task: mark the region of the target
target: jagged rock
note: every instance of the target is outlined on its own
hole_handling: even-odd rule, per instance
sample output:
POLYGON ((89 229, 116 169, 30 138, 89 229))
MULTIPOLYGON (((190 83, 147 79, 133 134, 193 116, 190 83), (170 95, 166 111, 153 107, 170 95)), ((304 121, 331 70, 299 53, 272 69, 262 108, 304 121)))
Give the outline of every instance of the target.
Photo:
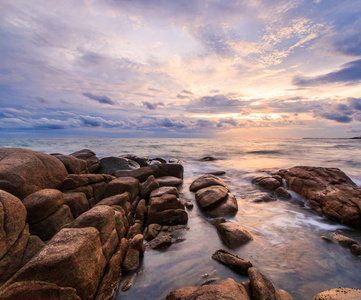
POLYGON ((190 191, 195 192, 203 188, 216 185, 222 186, 226 188, 227 188, 227 186, 225 182, 223 180, 216 176, 211 174, 206 174, 194 180, 190 186, 190 191))
POLYGON ((135 237, 137 235, 142 233, 142 224, 140 220, 136 220, 134 224, 130 227, 127 235, 127 239, 131 239, 135 237))
POLYGON ((231 248, 236 248, 248 242, 253 239, 252 236, 246 229, 239 225, 234 223, 227 222, 225 223, 221 223, 216 226, 218 232, 227 245, 231 248))
POLYGON ((23 203, 27 211, 27 222, 30 224, 37 223, 45 219, 55 212, 60 209, 60 208, 64 203, 64 198, 63 194, 59 190, 53 189, 43 189, 32 194, 26 197, 23 201, 23 203))
POLYGON ((238 210, 238 205, 236 197, 232 194, 228 193, 226 197, 219 205, 212 209, 208 211, 207 212, 206 214, 210 217, 228 216, 232 216, 236 214, 238 210))
POLYGON ((204 209, 208 209, 215 206, 216 205, 220 204, 225 198, 228 194, 228 189, 222 186, 217 185, 219 186, 210 186, 205 188, 199 189, 196 193, 196 199, 199 205, 204 209))
POLYGON ((159 235, 146 244, 146 246, 152 249, 163 249, 168 247, 171 246, 171 245, 173 241, 172 237, 169 235, 159 235))
POLYGON ((229 267, 238 273, 245 275, 247 275, 247 273, 248 269, 252 267, 252 263, 249 261, 242 259, 226 250, 222 249, 218 249, 212 256, 212 258, 229 267))
POLYGON ((21 200, 27 196, 39 190, 49 188, 58 189, 61 185, 68 173, 61 161, 50 155, 35 151, 25 149, 13 148, 0 148, 0 189, 4 190, 16 196, 21 200))
POLYGON ((140 165, 134 161, 126 158, 116 157, 105 157, 100 160, 100 167, 99 172, 103 174, 107 174, 112 175, 115 171, 122 170, 131 170, 140 168, 140 165))
POLYGON ((349 288, 345 288, 339 287, 341 288, 337 288, 319 293, 315 296, 313 300, 356 300, 361 299, 361 290, 359 289, 349 288))
POLYGON ((131 199, 134 199, 138 194, 140 190, 139 180, 135 178, 129 177, 120 177, 122 178, 117 178, 108 183, 105 192, 104 196, 105 198, 126 192, 129 192, 131 196, 131 199))
POLYGON ((348 225, 361 228, 361 187, 358 187, 347 175, 337 168, 323 168, 299 166, 286 170, 280 170, 277 174, 285 179, 289 189, 299 194, 306 199, 310 205, 317 211, 322 213, 331 218, 339 221, 348 225))
POLYGON ((184 181, 180 178, 179 178, 172 176, 161 176, 163 177, 159 177, 156 179, 159 184, 160 187, 165 186, 171 186, 176 187, 182 184, 183 182, 184 181))
POLYGON ((81 159, 87 162, 88 169, 90 173, 97 173, 100 167, 100 162, 95 153, 92 151, 88 149, 83 149, 70 154, 70 156, 73 156, 79 159, 81 159))
POLYGON ((88 166, 87 162, 83 160, 70 155, 69 155, 55 154, 57 155, 52 155, 61 161, 69 174, 85 174, 89 172, 88 170, 88 166))
POLYGON ((157 180, 155 179, 153 175, 152 175, 148 177, 146 181, 140 184, 140 193, 142 197, 148 197, 153 190, 158 189, 160 185, 159 184, 157 180))
POLYGON ((155 197, 159 197, 165 194, 173 194, 179 197, 179 193, 177 188, 176 187, 168 186, 162 186, 152 191, 149 196, 150 198, 155 197))
POLYGON ((2 288, 10 287, 13 284, 27 281, 29 285, 35 281, 42 281, 56 284, 62 287, 71 287, 75 289, 78 296, 84 300, 93 299, 103 274, 106 263, 101 246, 99 236, 99 232, 94 228, 89 227, 85 228, 71 228, 63 229, 48 242, 38 254, 34 257, 9 280, 2 288))
POLYGON ((149 241, 153 239, 158 235, 162 228, 162 226, 158 224, 150 224, 147 228, 147 230, 145 234, 145 238, 148 242, 149 241))
POLYGON ((68 205, 74 218, 76 218, 83 213, 89 210, 89 204, 85 194, 81 192, 71 192, 69 193, 64 193, 64 204, 68 205))

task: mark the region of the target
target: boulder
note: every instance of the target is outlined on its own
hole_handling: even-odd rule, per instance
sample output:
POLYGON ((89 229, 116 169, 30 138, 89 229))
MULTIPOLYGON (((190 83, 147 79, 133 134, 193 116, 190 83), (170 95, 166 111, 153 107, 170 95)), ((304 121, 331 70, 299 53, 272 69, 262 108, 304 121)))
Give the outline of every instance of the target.
POLYGON ((153 249, 163 249, 168 247, 171 246, 171 245, 173 241, 172 237, 170 235, 166 235, 162 234, 163 235, 159 235, 146 244, 147 247, 153 249))
POLYGON ((134 161, 140 165, 140 167, 146 167, 148 164, 148 158, 146 157, 139 157, 135 155, 131 154, 127 154, 119 156, 125 158, 126 158, 134 161))
POLYGON ((138 179, 130 177, 120 177, 122 178, 117 178, 108 183, 105 192, 104 196, 105 198, 126 192, 130 192, 131 200, 135 198, 138 194, 140 190, 139 181, 138 179))
POLYGON ((130 203, 130 199, 131 197, 129 193, 127 192, 123 192, 123 193, 112 196, 105 198, 96 204, 95 206, 107 205, 108 206, 113 206, 115 205, 120 206, 128 213, 130 209, 131 204, 130 203))
POLYGON ((275 299, 276 290, 270 280, 263 274, 256 269, 252 267, 248 269, 248 278, 249 276, 252 292, 253 298, 257 300, 268 299, 275 299))
POLYGON ((183 182, 184 181, 180 178, 179 178, 172 176, 162 176, 157 178, 157 182, 158 182, 160 187, 165 186, 171 186, 176 187, 182 184, 183 182))
POLYGON ((149 241, 153 239, 158 235, 161 230, 162 226, 154 223, 155 224, 150 224, 147 228, 147 230, 145 234, 145 240, 149 241))
POLYGON ((351 244, 350 251, 353 255, 360 256, 361 254, 361 247, 357 244, 353 244, 352 246, 351 244))
POLYGON ((39 236, 44 242, 50 239, 59 231, 66 225, 70 223, 74 220, 73 216, 72 216, 70 208, 66 205, 62 205, 58 210, 49 216, 45 219, 37 223, 30 224, 30 233, 39 236))
POLYGON ((281 290, 277 290, 275 295, 275 299, 278 300, 293 300, 293 298, 289 293, 284 290, 280 289, 281 290))
POLYGON ((39 190, 48 188, 59 189, 63 180, 68 174, 66 169, 60 160, 50 155, 35 151, 25 149, 13 148, 0 148, 0 189, 4 190, 16 196, 21 200, 27 196, 39 190))
POLYGON ((81 150, 80 150, 70 154, 70 156, 72 156, 82 160, 86 161, 88 169, 90 173, 97 173, 100 167, 100 162, 99 160, 94 152, 88 149, 83 149, 81 150))
POLYGON ((201 208, 206 209, 210 209, 215 206, 221 203, 225 198, 228 194, 228 189, 225 187, 217 185, 218 186, 210 186, 205 188, 199 189, 196 193, 196 199, 201 208))
POLYGON ((162 186, 152 191, 149 196, 150 198, 155 197, 159 197, 165 194, 173 194, 179 197, 179 193, 177 188, 172 186, 162 186))
POLYGON ((68 205, 75 220, 75 218, 76 218, 83 213, 89 210, 89 204, 85 194, 81 192, 72 192, 68 193, 64 193, 64 204, 68 205))
POLYGON ((142 233, 142 224, 140 220, 136 220, 134 224, 130 227, 127 235, 127 239, 131 239, 137 235, 142 233))
POLYGON ((190 191, 195 192, 199 190, 200 189, 205 188, 211 186, 218 185, 227 188, 227 186, 224 182, 223 180, 216 176, 211 174, 206 174, 194 180, 190 186, 190 191))
POLYGON ((158 189, 160 185, 153 175, 152 175, 148 177, 146 181, 140 184, 140 193, 142 197, 148 197, 153 190, 158 189))
POLYGON ((279 187, 275 190, 276 195, 281 198, 286 199, 291 199, 292 197, 288 191, 281 186, 279 187))
POLYGON ((135 216, 135 220, 140 220, 142 225, 144 224, 145 219, 147 210, 146 205, 146 203, 144 199, 142 199, 138 204, 136 208, 135 216))
POLYGON ((330 168, 310 167, 301 166, 295 167, 288 170, 280 170, 277 174, 283 177, 286 181, 288 189, 296 192, 306 199, 312 208, 324 214, 330 218, 354 227, 361 228, 361 187, 358 187, 347 175, 337 168, 330 168))
POLYGON ((232 194, 228 193, 225 199, 217 206, 206 213, 207 215, 208 216, 213 218, 223 216, 232 216, 236 214, 238 210, 238 205, 236 197, 232 194))
POLYGON ((23 255, 21 264, 22 266, 29 262, 32 257, 36 254, 43 248, 45 244, 44 243, 38 236, 34 235, 30 235, 27 243, 25 251, 23 255))
POLYGON ((249 261, 242 259, 226 250, 222 249, 218 249, 212 256, 212 258, 229 267, 235 271, 236 272, 244 275, 248 275, 247 274, 248 269, 252 267, 252 263, 249 261))
POLYGON ((114 178, 113 176, 104 174, 69 174, 64 180, 60 190, 65 191, 70 190, 85 186, 102 182, 106 182, 107 183, 113 180, 114 178))
POLYGON ((21 201, 16 197, 3 190, 0 190, 0 261, 18 239, 25 227, 25 223, 27 214, 25 207, 21 201))
POLYGON ((16 283, 28 281, 27 282, 41 281, 55 284, 61 287, 70 287, 75 289, 78 296, 84 300, 93 299, 103 274, 106 263, 101 246, 99 236, 99 232, 94 228, 89 227, 87 228, 69 228, 63 229, 48 242, 38 254, 34 257, 22 268, 5 284, 3 288, 7 288, 16 283))
POLYGON ((224 223, 227 221, 223 218, 225 217, 218 217, 216 218, 215 218, 209 222, 211 225, 216 226, 219 224, 224 223))
POLYGON ((260 193, 259 195, 258 193, 253 201, 254 203, 269 202, 276 201, 277 199, 268 193, 260 193))
POLYGON ((85 174, 89 172, 87 168, 88 166, 87 162, 83 160, 70 155, 54 154, 56 155, 52 155, 62 162, 66 169, 69 174, 85 174))
POLYGON ((356 241, 348 237, 344 236, 340 234, 336 234, 335 233, 334 238, 338 243, 344 247, 349 248, 353 245, 355 244, 359 244, 356 241))
POLYGON ((344 288, 341 287, 337 288, 322 292, 317 294, 313 299, 316 300, 356 300, 361 299, 361 291, 360 289, 348 288, 344 288))
POLYGON ((206 156, 198 160, 201 161, 213 161, 218 160, 218 158, 211 156, 206 156))
POLYGON ((263 188, 268 190, 272 190, 272 191, 277 189, 277 188, 281 187, 281 183, 276 178, 270 177, 266 177, 264 178, 258 182, 258 185, 263 188))
POLYGON ((188 220, 188 215, 184 209, 169 209, 158 212, 150 206, 148 208, 148 224, 152 224, 169 225, 186 224, 188 220))
POLYGON ((166 300, 180 300, 185 299, 190 295, 198 289, 195 287, 185 287, 183 288, 182 288, 174 290, 171 292, 166 296, 166 300))
POLYGON ((33 300, 35 299, 40 300, 44 299, 69 300, 82 300, 76 293, 76 289, 69 287, 62 287, 56 284, 43 281, 22 281, 20 282, 16 282, 4 289, 0 290, 0 299, 5 300, 33 300))
POLYGON ((221 223, 216 226, 217 230, 219 234, 227 245, 231 248, 236 248, 248 242, 253 239, 252 236, 246 229, 239 225, 234 223, 227 222, 225 223, 221 223))
POLYGON ((60 208, 64 203, 64 198, 63 193, 58 190, 54 189, 44 189, 36 192, 30 195, 23 199, 23 203, 27 211, 27 222, 30 224, 37 223, 45 219, 55 212, 60 209, 60 208))
POLYGON ((149 204, 149 209, 151 209, 157 212, 158 212, 170 209, 183 209, 184 211, 184 204, 178 199, 176 195, 170 194, 165 194, 160 197, 154 197, 150 199, 149 204))
POLYGON ((143 242, 143 237, 140 233, 133 238, 129 241, 129 247, 126 253, 123 264, 123 271, 127 273, 127 272, 131 272, 136 270, 140 264, 140 260, 142 256, 144 251, 143 242))
POLYGON ((115 171, 122 170, 131 170, 140 168, 140 165, 134 161, 126 158, 116 157, 105 157, 100 160, 100 166, 99 173, 112 175, 115 171))
POLYGON ((107 239, 102 245, 103 254, 107 261, 108 262, 109 262, 117 247, 117 246, 119 243, 118 233, 117 233, 116 229, 113 229, 109 235, 107 239))

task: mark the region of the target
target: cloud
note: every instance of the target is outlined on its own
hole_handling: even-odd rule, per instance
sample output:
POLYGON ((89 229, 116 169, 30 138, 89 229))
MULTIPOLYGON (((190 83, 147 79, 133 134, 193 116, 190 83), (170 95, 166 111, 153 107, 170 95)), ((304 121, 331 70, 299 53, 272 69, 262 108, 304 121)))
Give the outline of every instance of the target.
POLYGON ((158 122, 158 125, 162 127, 173 128, 186 128, 187 126, 183 121, 173 120, 172 120, 168 118, 164 118, 158 122))
POLYGON ((164 103, 162 102, 155 102, 151 103, 147 101, 143 101, 142 104, 148 108, 150 110, 155 110, 159 107, 157 106, 164 106, 164 103))
POLYGON ((42 97, 34 97, 34 99, 43 104, 49 103, 51 102, 47 99, 42 97))
POLYGON ((80 116, 79 119, 85 126, 96 127, 103 127, 108 128, 119 127, 123 127, 127 124, 124 123, 126 122, 120 121, 107 120, 101 117, 96 117, 85 115, 87 116, 80 116))
POLYGON ((25 116, 30 116, 31 114, 31 112, 25 109, 6 108, 5 108, 0 108, 0 113, 8 117, 25 116))
POLYGON ((350 108, 357 110, 361 110, 361 98, 348 98, 347 100, 348 102, 348 106, 349 104, 350 108))
POLYGON ((334 112, 320 112, 316 115, 326 119, 335 121, 339 123, 348 123, 352 121, 352 117, 350 117, 346 115, 340 113, 334 112))
POLYGON ((116 103, 108 97, 106 96, 101 96, 93 94, 89 92, 86 92, 81 94, 88 98, 92 100, 98 101, 100 103, 104 104, 115 105, 116 103))
POLYGON ((191 112, 215 113, 236 112, 240 112, 244 106, 248 106, 246 105, 250 103, 247 101, 241 101, 237 99, 232 99, 234 98, 227 95, 218 94, 220 95, 208 96, 201 97, 195 100, 191 100, 186 107, 187 110, 191 112))
POLYGON ((361 32, 346 38, 334 42, 334 46, 336 51, 348 56, 361 56, 361 32))
POLYGON ((336 71, 326 74, 318 76, 312 77, 302 77, 298 76, 293 79, 293 84, 299 86, 317 86, 332 83, 343 83, 354 84, 358 83, 361 79, 361 58, 360 60, 356 60, 343 65, 342 65, 340 70, 336 71))

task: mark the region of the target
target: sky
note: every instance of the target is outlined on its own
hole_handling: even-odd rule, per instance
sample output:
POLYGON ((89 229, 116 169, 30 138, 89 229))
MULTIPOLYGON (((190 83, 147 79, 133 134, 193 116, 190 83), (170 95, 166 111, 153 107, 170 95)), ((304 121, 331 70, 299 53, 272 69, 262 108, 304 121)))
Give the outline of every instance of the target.
POLYGON ((43 0, 0 0, 0 137, 24 138, 29 137, 122 137, 151 138, 155 137, 204 138, 269 138, 346 137, 361 136, 361 6, 359 0, 273 0, 69 0, 55 1, 43 0))

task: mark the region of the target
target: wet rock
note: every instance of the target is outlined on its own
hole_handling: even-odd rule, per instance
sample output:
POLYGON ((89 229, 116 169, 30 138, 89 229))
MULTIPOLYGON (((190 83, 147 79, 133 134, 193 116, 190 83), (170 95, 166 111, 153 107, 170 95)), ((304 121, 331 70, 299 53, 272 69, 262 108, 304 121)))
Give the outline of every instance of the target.
POLYGON ((5 300, 28 300, 41 299, 78 300, 82 299, 76 294, 76 289, 69 287, 62 287, 56 284, 42 281, 25 281, 23 282, 16 282, 4 289, 0 290, 0 299, 5 300))
POLYGON ((52 155, 61 161, 69 174, 84 174, 89 173, 88 169, 88 165, 86 161, 77 158, 73 156, 69 155, 55 154, 57 155, 52 155))
POLYGON ((64 193, 64 204, 68 205, 74 218, 76 218, 80 215, 90 209, 89 204, 85 194, 81 192, 72 192, 70 193, 64 193))
POLYGON ((162 162, 156 159, 152 159, 149 163, 150 166, 153 166, 162 164, 162 162))
POLYGON ((328 238, 330 237, 325 236, 321 236, 320 238, 325 241, 329 243, 332 243, 332 239, 328 238))
POLYGON ((179 178, 172 176, 162 176, 157 178, 157 182, 158 182, 160 187, 165 186, 171 186, 176 187, 182 184, 183 182, 184 181, 180 178, 179 178))
POLYGON ((100 162, 95 153, 92 151, 88 149, 83 149, 81 150, 80 150, 70 154, 70 156, 72 156, 82 160, 86 161, 88 168, 89 172, 92 173, 97 173, 99 170, 100 166, 100 162))
POLYGON ((281 186, 281 183, 275 178, 271 177, 267 177, 265 178, 264 178, 258 182, 258 185, 263 188, 269 190, 275 190, 281 186))
POLYGON ((70 208, 66 205, 62 205, 58 210, 43 220, 37 223, 30 224, 30 233, 39 236, 44 242, 50 239, 66 225, 70 223, 74 220, 73 216, 72 216, 70 208))
POLYGON ((140 165, 134 161, 126 158, 116 157, 105 157, 100 160, 100 167, 99 172, 103 174, 107 174, 112 175, 115 171, 120 170, 131 170, 140 168, 140 165))
POLYGON ((238 205, 236 197, 232 194, 228 193, 225 199, 216 207, 208 211, 207 212, 206 214, 211 217, 228 216, 232 216, 236 214, 238 210, 238 205))
POLYGON ((144 224, 145 219, 147 210, 146 205, 146 203, 144 199, 143 199, 141 200, 140 200, 136 208, 135 217, 136 220, 140 220, 142 225, 144 224))
POLYGON ((159 188, 160 186, 158 182, 153 175, 152 175, 148 177, 146 181, 140 184, 140 193, 142 197, 148 197, 152 191, 159 188))
POLYGON ((8 192, 16 196, 21 200, 27 196, 39 190, 48 188, 55 189, 59 189, 64 179, 68 173, 61 161, 50 155, 35 151, 25 149, 13 148, 0 148, 0 189, 8 192))
POLYGON ((278 187, 275 191, 276 195, 281 198, 286 199, 291 199, 292 197, 288 191, 282 187, 278 187))
POLYGON ((300 166, 294 167, 288 170, 281 170, 277 173, 285 179, 289 189, 299 194, 307 200, 311 207, 331 218, 339 221, 348 225, 361 228, 361 188, 356 185, 347 175, 337 168, 325 168, 300 166))
POLYGON ((126 154, 124 155, 119 156, 125 158, 126 158, 134 161, 140 165, 140 167, 146 167, 148 164, 148 158, 146 157, 141 157, 131 154, 126 154))
POLYGON ((248 269, 248 277, 249 277, 252 290, 253 298, 258 300, 265 299, 275 299, 276 290, 270 280, 263 274, 253 267, 248 269))
POLYGON ((125 277, 122 281, 121 291, 124 292, 130 289, 132 286, 137 276, 137 273, 132 273, 125 277))
POLYGON ((23 201, 23 203, 27 211, 27 222, 31 224, 40 222, 48 217, 52 214, 56 212, 64 203, 64 198, 63 193, 58 190, 54 189, 43 189, 32 194, 26 197, 23 201))
POLYGON ((204 157, 198 160, 201 161, 213 161, 218 160, 218 158, 211 156, 208 156, 204 157))
POLYGON ((78 296, 82 299, 93 299, 97 290, 102 275, 106 264, 99 237, 99 232, 94 228, 76 228, 63 229, 47 243, 39 253, 34 257, 7 282, 4 288, 20 282, 26 282, 43 281, 49 283, 53 283, 63 287, 70 287, 75 289, 78 296))
POLYGON ((252 236, 246 229, 239 225, 234 223, 226 222, 227 223, 222 223, 216 226, 218 232, 226 244, 231 248, 236 248, 252 240, 252 236))
POLYGON ((173 194, 179 197, 179 193, 177 188, 172 186, 163 186, 156 189, 151 192, 149 197, 151 198, 154 197, 159 197, 165 194, 173 194))
POLYGON ((350 252, 354 255, 359 256, 361 255, 361 247, 357 244, 352 244, 350 248, 350 252))
POLYGON ((341 288, 337 288, 319 293, 314 297, 314 300, 354 300, 361 299, 361 290, 359 289, 349 288, 345 288, 339 287, 341 288))
POLYGON ((222 202, 228 194, 228 189, 222 186, 208 186, 210 187, 203 188, 197 191, 196 194, 196 199, 199 205, 204 209, 209 209, 222 202))
POLYGON ((137 235, 142 233, 142 222, 141 224, 140 220, 136 220, 135 222, 129 229, 127 236, 128 239, 131 239, 137 235))
POLYGON ((172 245, 172 237, 169 235, 159 235, 146 244, 147 247, 153 249, 163 249, 168 247, 172 245))
POLYGON ((218 249, 212 256, 212 258, 229 267, 238 273, 245 275, 247 275, 247 273, 248 269, 252 267, 252 263, 249 261, 242 259, 226 250, 222 249, 218 249))
POLYGON ((210 174, 206 174, 194 180, 190 186, 190 191, 195 192, 203 188, 216 185, 218 186, 222 186, 226 188, 227 188, 226 182, 225 184, 224 181, 218 177, 210 174))
POLYGON ((69 174, 64 180, 60 190, 64 191, 73 190, 82 187, 102 182, 109 182, 114 179, 114 177, 110 175, 102 174, 69 174))
POLYGON ((0 190, 0 249, 0 258, 1 260, 4 256, 15 243, 18 239, 20 235, 25 227, 25 223, 27 214, 25 207, 21 201, 16 197, 3 190, 0 190))
POLYGON ((158 224, 150 224, 147 228, 147 230, 145 234, 145 238, 148 242, 149 241, 153 239, 158 235, 162 228, 162 226, 158 224))
POLYGON ((208 174, 217 176, 221 176, 226 174, 226 172, 224 171, 211 171, 213 172, 209 172, 208 174))
POLYGON ((134 199, 138 194, 140 190, 140 187, 139 182, 136 178, 128 177, 123 177, 121 178, 117 178, 108 183, 105 191, 104 198, 105 198, 126 192, 129 192, 131 196, 131 199, 134 199))
POLYGON ((193 209, 194 205, 191 201, 186 201, 184 205, 185 205, 186 208, 190 210, 193 209))
POLYGON ((204 281, 199 285, 202 286, 210 284, 218 280, 219 280, 218 276, 217 278, 211 278, 204 281))
POLYGON ((144 251, 143 246, 143 236, 141 235, 136 235, 129 243, 129 248, 126 253, 123 264, 123 271, 126 273, 134 271, 139 267, 141 257, 144 251))
POLYGON ((185 287, 173 291, 169 293, 166 297, 166 300, 181 300, 185 299, 190 295, 198 289, 194 287, 185 287))
POLYGON ((112 196, 105 198, 96 204, 96 206, 100 206, 104 205, 109 206, 120 206, 128 213, 131 208, 130 199, 131 197, 129 193, 127 192, 123 192, 123 193, 112 196))
POLYGON ((258 195, 258 197, 254 200, 253 201, 254 203, 269 202, 276 201, 276 199, 271 195, 267 193, 262 194, 258 195))
POLYGON ((218 217, 216 218, 215 218, 209 222, 211 225, 216 226, 219 224, 224 223, 227 221, 223 218, 225 217, 218 217))
POLYGON ((335 234, 334 237, 334 238, 338 243, 344 247, 350 248, 353 244, 359 244, 354 240, 345 236, 339 234, 335 234))

